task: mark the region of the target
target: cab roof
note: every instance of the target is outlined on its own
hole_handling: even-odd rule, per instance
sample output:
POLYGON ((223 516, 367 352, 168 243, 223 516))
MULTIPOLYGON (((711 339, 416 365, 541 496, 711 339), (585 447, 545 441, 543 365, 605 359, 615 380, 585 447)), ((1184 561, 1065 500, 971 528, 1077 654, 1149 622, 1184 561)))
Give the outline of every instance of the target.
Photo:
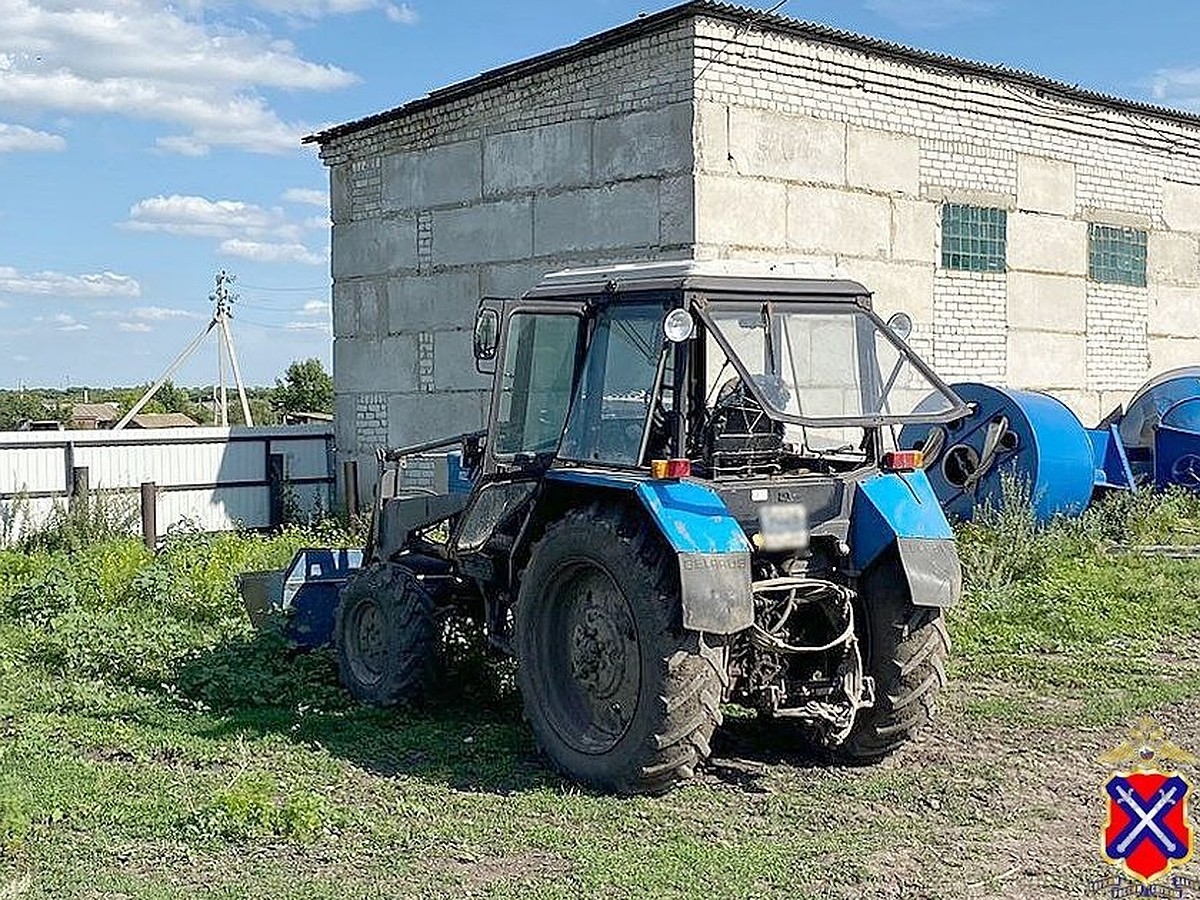
POLYGON ((618 296, 624 293, 655 291, 696 291, 708 293, 770 295, 784 299, 860 302, 870 299, 870 290, 828 268, 823 269, 808 263, 758 263, 726 260, 714 261, 683 260, 677 261, 641 262, 600 267, 569 269, 546 274, 538 284, 523 296, 527 299, 592 296, 618 296))

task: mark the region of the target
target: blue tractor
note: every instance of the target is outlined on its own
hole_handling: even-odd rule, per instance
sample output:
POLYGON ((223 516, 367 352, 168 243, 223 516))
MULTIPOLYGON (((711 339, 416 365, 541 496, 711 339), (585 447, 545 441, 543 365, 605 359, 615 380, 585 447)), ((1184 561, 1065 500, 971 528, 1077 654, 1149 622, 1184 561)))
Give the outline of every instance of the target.
POLYGON ((487 430, 381 454, 381 475, 365 565, 343 589, 333 629, 342 679, 354 696, 372 704, 419 703, 435 683, 447 615, 464 613, 494 649, 515 657, 523 705, 539 745, 554 766, 579 783, 622 793, 658 793, 691 776, 706 759, 726 702, 792 726, 784 733, 843 760, 875 761, 899 747, 929 721, 949 650, 942 614, 961 594, 961 572, 950 527, 921 467, 920 452, 896 450, 896 433, 905 425, 932 426, 964 417, 966 407, 909 347, 903 315, 886 325, 873 311, 869 290, 854 282, 695 262, 651 263, 555 273, 518 300, 483 300, 473 335, 478 368, 494 375, 487 430), (454 447, 469 476, 466 490, 405 488, 412 460, 454 447))

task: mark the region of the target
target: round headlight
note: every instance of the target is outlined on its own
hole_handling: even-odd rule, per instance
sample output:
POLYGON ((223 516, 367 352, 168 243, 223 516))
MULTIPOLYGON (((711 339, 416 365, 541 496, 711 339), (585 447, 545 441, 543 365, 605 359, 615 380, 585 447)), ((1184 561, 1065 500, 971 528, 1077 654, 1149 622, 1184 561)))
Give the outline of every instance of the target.
POLYGON ((695 331, 695 324, 691 315, 686 309, 677 308, 670 311, 663 320, 663 331, 666 339, 677 344, 691 338, 695 331))

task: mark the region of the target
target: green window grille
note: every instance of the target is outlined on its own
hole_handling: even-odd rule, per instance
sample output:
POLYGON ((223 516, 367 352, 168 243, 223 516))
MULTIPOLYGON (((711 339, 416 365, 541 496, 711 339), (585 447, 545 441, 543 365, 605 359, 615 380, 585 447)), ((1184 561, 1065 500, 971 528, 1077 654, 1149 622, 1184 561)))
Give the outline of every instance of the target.
POLYGON ((942 214, 942 266, 947 269, 986 272, 1002 272, 1006 270, 1006 242, 1007 220, 1006 210, 953 204, 944 204, 942 214))
POLYGON ((1146 287, 1147 233, 1141 230, 1123 227, 1091 224, 1089 228, 1089 278, 1097 282, 1146 287))

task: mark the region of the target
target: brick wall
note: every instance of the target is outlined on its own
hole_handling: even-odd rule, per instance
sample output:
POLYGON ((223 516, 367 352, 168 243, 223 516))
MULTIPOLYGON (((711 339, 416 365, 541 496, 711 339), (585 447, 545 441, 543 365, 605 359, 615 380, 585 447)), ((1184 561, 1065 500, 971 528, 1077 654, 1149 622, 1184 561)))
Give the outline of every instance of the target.
POLYGON ((777 32, 739 29, 723 20, 700 18, 696 25, 697 255, 805 257, 836 266, 875 289, 881 309, 907 308, 918 321, 918 335, 931 335, 933 363, 944 376, 1050 390, 1066 401, 1089 423, 1166 365, 1200 363, 1200 245, 1200 130, 1158 118, 1055 97, 992 78, 976 77, 777 32), (940 268, 940 209, 945 200, 1008 210, 1008 273, 953 273, 940 268), (1087 226, 1090 221, 1149 230, 1149 287, 1142 289, 1092 283, 1087 278, 1087 226), (736 222, 724 211, 734 197, 746 198, 736 222))

